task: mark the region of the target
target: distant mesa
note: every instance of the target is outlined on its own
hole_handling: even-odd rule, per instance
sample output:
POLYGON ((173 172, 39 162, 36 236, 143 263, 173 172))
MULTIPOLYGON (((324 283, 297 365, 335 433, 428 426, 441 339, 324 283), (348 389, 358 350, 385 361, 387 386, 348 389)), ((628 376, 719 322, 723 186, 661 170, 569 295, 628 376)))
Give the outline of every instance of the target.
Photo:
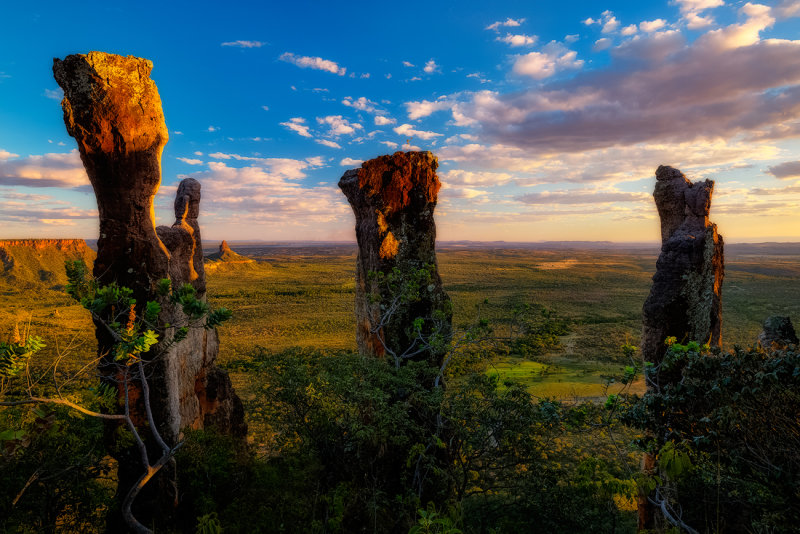
POLYGON ((231 249, 225 240, 220 243, 219 252, 210 254, 205 257, 206 261, 206 271, 210 268, 213 269, 222 265, 239 264, 254 264, 255 260, 239 254, 231 249))
POLYGON ((0 286, 12 286, 16 289, 50 289, 62 291, 67 282, 64 265, 66 260, 82 260, 91 268, 97 254, 81 239, 19 239, 17 240, 0 240, 0 286))

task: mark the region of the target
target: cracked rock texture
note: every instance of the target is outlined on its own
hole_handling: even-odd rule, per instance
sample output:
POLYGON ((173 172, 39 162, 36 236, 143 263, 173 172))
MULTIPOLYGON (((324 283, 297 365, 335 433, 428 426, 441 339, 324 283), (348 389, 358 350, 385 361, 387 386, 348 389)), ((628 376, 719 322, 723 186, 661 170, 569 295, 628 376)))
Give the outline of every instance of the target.
MULTIPOLYGON (((358 249, 355 306, 357 325, 356 337, 359 350, 362 354, 378 357, 391 357, 392 351, 397 356, 415 346, 408 354, 420 348, 420 344, 415 345, 408 328, 417 317, 425 318, 423 332, 426 337, 438 332, 445 341, 451 337, 452 311, 449 298, 442 288, 435 251, 436 231, 434 213, 441 184, 436 174, 438 162, 432 152, 398 152, 364 162, 360 168, 346 171, 339 183, 355 214, 358 249), (403 278, 428 266, 431 271, 431 281, 419 290, 419 300, 392 307, 395 295, 370 273, 390 274, 394 269, 403 278)), ((441 365, 442 348, 430 347, 410 357, 427 360, 441 365)))
POLYGON ((721 290, 724 274, 723 240, 715 225, 708 220, 714 182, 709 180, 693 183, 678 170, 667 166, 659 166, 656 172, 655 201, 661 221, 662 245, 651 290, 643 309, 642 353, 645 361, 658 364, 666 353, 665 338, 675 336, 679 343, 693 341, 719 346, 721 342, 721 290))
MULTIPOLYGON (((132 288, 138 304, 157 299, 155 290, 158 280, 168 277, 176 288, 188 283, 196 289, 200 298, 205 297, 205 277, 199 224, 200 183, 191 178, 183 180, 178 188, 175 204, 176 222, 170 227, 155 227, 153 200, 161 181, 161 156, 168 134, 157 89, 150 77, 152 63, 146 59, 94 52, 54 60, 53 73, 64 92, 62 107, 68 133, 76 139, 80 154, 96 196, 100 221, 100 232, 93 274, 102 285, 114 282, 132 288)), ((242 436, 245 430, 242 407, 225 374, 214 366, 218 350, 217 331, 192 328, 187 339, 171 348, 165 356, 152 364, 153 403, 165 437, 174 443, 183 428, 202 428, 213 421, 221 431, 242 436)), ((161 321, 179 325, 183 318, 180 310, 160 298, 163 309, 161 321)), ((97 328, 99 351, 114 344, 103 328, 97 328)))

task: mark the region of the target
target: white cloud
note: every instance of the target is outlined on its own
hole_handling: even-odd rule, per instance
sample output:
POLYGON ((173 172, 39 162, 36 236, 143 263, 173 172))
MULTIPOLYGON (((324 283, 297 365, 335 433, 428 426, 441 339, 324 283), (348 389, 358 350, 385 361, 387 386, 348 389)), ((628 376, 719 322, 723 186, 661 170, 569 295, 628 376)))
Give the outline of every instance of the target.
POLYGON ((54 90, 52 89, 44 89, 44 96, 47 98, 60 101, 63 97, 63 91, 59 88, 54 90))
POLYGON ((598 24, 601 22, 598 20, 596 20, 590 17, 582 21, 583 24, 588 26, 596 24, 598 24))
POLYGON ((580 69, 583 65, 585 61, 577 59, 577 53, 568 49, 559 43, 552 42, 543 48, 541 52, 531 52, 527 54, 515 56, 515 60, 513 66, 513 72, 520 75, 528 76, 535 79, 544 79, 554 75, 560 71, 570 69, 580 69))
POLYGON ((397 123, 395 119, 380 115, 378 115, 374 117, 374 121, 375 125, 381 126, 386 125, 393 124, 397 123))
POLYGON ((329 140, 321 139, 316 139, 315 142, 318 142, 316 143, 332 148, 339 149, 343 148, 337 143, 329 140))
POLYGON ((355 100, 348 96, 343 99, 342 104, 349 107, 363 111, 367 112, 372 113, 376 111, 376 103, 370 100, 365 97, 361 97, 355 100))
POLYGON ((536 193, 532 193, 516 196, 515 200, 527 204, 543 204, 547 205, 558 204, 572 205, 589 204, 593 205, 620 202, 635 202, 648 203, 652 202, 652 196, 648 193, 626 192, 618 191, 583 189, 571 190, 547 191, 536 193))
POLYGON ((304 125, 305 121, 306 122, 304 118, 296 117, 297 118, 292 118, 287 122, 282 122, 279 124, 290 130, 295 132, 304 137, 313 137, 309 131, 309 127, 304 125))
POLYGON ((771 10, 767 5, 747 3, 738 11, 747 18, 744 23, 730 25, 726 27, 710 31, 700 38, 703 43, 719 49, 733 49, 756 44, 760 39, 760 32, 771 26, 776 21, 771 15, 771 10))
POLYGON ((219 127, 211 126, 210 125, 207 129, 208 132, 214 132, 219 130, 219 127))
POLYGON ((706 10, 715 8, 724 5, 724 0, 674 0, 673 3, 678 5, 684 21, 687 23, 687 28, 693 30, 698 29, 712 25, 714 22, 713 18, 709 16, 702 16, 701 13, 706 10))
POLYGON ((517 19, 508 18, 504 21, 497 21, 489 25, 484 29, 498 31, 500 27, 517 27, 524 23, 526 19, 525 18, 517 19))
POLYGON ((340 115, 330 115, 332 116, 317 117, 318 124, 323 125, 329 125, 329 130, 328 135, 334 136, 338 136, 346 134, 353 134, 356 130, 363 129, 362 125, 358 123, 352 123, 345 119, 340 115))
POLYGON ((408 67, 414 67, 415 65, 408 61, 404 61, 402 62, 403 66, 408 67))
POLYGON ((427 131, 415 130, 412 125, 408 124, 403 124, 393 129, 398 135, 412 137, 417 137, 421 139, 427 140, 432 139, 436 137, 442 136, 443 135, 438 133, 427 131))
POLYGON ((269 111, 269 107, 265 105, 261 106, 261 108, 265 111, 269 111))
POLYGON ((389 141, 382 141, 379 143, 383 144, 392 149, 396 149, 399 146, 398 143, 393 142, 389 141))
POLYGON ((579 35, 577 34, 569 34, 564 37, 564 42, 568 43, 572 43, 578 41, 579 39, 579 35))
POLYGON ((623 28, 619 33, 623 36, 630 36, 636 34, 638 30, 637 26, 634 23, 623 28))
POLYGON ((308 68, 330 72, 342 76, 346 74, 346 68, 339 66, 336 62, 319 57, 303 56, 297 56, 292 53, 286 52, 279 57, 279 60, 294 64, 295 65, 302 68, 308 68))
POLYGON ((618 28, 620 24, 618 20, 613 16, 609 16, 605 21, 602 28, 602 33, 612 33, 618 28))
POLYGON ((190 165, 199 165, 203 164, 203 160, 191 158, 177 157, 178 160, 190 165))
POLYGON ((425 73, 431 74, 435 72, 439 72, 440 70, 440 66, 436 64, 436 63, 433 58, 432 60, 427 61, 424 68, 423 69, 425 73))
POLYGON ((495 39, 498 41, 504 42, 508 44, 513 47, 526 46, 530 46, 534 44, 537 40, 537 36, 532 36, 521 34, 507 34, 502 37, 499 36, 495 39))
POLYGON ((340 163, 341 166, 360 166, 363 162, 363 160, 354 159, 349 157, 341 160, 340 163))
POLYGON ((639 29, 646 33, 651 33, 658 30, 662 28, 666 25, 666 21, 663 19, 656 19, 649 21, 644 21, 639 23, 639 29))
POLYGON ((448 184, 463 186, 472 186, 489 187, 505 185, 511 181, 512 177, 511 173, 485 172, 476 172, 459 169, 454 169, 440 174, 441 179, 448 184))
POLYGON ((18 155, 2 149, 0 149, 0 161, 8 159, 17 158, 20 156, 18 155))
POLYGON ((237 41, 225 42, 221 43, 221 46, 226 47, 251 48, 257 48, 261 47, 267 43, 259 41, 245 40, 235 40, 237 41))
POLYGON ((437 111, 451 109, 453 104, 452 102, 446 99, 438 99, 440 100, 430 101, 425 100, 418 102, 413 102, 415 101, 405 103, 406 108, 408 113, 409 119, 414 120, 428 116, 437 111))
POLYGON ((611 39, 607 38, 603 38, 596 40, 593 46, 593 51, 601 51, 610 48, 612 43, 611 39))

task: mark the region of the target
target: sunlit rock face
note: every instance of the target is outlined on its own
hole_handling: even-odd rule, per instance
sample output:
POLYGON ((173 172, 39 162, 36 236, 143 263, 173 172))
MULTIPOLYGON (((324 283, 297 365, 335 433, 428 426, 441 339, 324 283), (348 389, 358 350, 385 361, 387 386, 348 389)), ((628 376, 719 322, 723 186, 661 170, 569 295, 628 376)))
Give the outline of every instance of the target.
POLYGON ((661 221, 662 245, 651 290, 643 309, 642 349, 644 360, 658 364, 666 353, 665 338, 675 336, 679 342, 697 341, 719 347, 721 341, 721 290, 724 274, 723 240, 715 225, 708 220, 714 182, 709 180, 693 183, 678 170, 668 166, 659 166, 656 172, 655 201, 661 221))
MULTIPOLYGON (((449 298, 442 288, 435 251, 436 231, 434 213, 441 184, 436 174, 438 162, 433 153, 425 152, 398 152, 364 162, 360 168, 347 171, 338 183, 355 213, 358 248, 355 304, 357 324, 357 342, 360 353, 378 357, 400 355, 414 345, 414 335, 409 329, 416 317, 425 317, 424 336, 438 332, 448 341, 451 334, 452 313, 449 298), (388 275, 396 268, 400 278, 412 276, 427 266, 431 271, 431 280, 419 289, 418 300, 395 307, 391 306, 397 293, 378 280, 373 273, 388 275)), ((427 359, 437 365, 443 353, 440 348, 430 348, 415 355, 414 359, 427 359)))
MULTIPOLYGON (((65 93, 62 105, 67 130, 75 139, 97 199, 100 223, 97 257, 94 264, 94 276, 103 284, 115 282, 132 289, 140 306, 148 300, 161 300, 163 310, 161 320, 174 325, 186 322, 181 311, 165 299, 158 299, 155 289, 159 279, 169 278, 175 288, 191 283, 202 299, 205 295, 205 277, 199 224, 200 183, 193 179, 184 179, 178 188, 175 204, 176 222, 170 227, 155 227, 153 200, 161 181, 161 156, 168 134, 156 85, 149 77, 153 64, 145 59, 94 52, 54 60, 53 74, 65 93)), ((193 327, 187 339, 169 349, 165 355, 152 364, 153 403, 162 432, 174 442, 184 428, 201 428, 212 422, 225 432, 243 436, 246 430, 241 403, 230 385, 227 375, 214 366, 219 344, 216 331, 193 327)), ((114 343, 104 328, 98 325, 97 336, 101 353, 114 343)))

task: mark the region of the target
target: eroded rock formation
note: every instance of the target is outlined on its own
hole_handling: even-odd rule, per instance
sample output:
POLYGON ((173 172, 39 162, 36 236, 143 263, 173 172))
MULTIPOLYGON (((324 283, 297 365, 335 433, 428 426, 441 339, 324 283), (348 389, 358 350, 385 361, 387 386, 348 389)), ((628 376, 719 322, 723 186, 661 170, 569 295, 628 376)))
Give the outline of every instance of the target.
MULTIPOLYGON (((360 168, 347 171, 338 183, 355 213, 358 248, 355 305, 357 324, 357 341, 360 353, 375 356, 400 356, 423 348, 424 343, 415 340, 410 328, 416 317, 425 318, 423 337, 450 340, 452 312, 449 298, 442 288, 435 251, 436 229, 434 215, 440 183, 436 174, 438 160, 429 152, 420 152, 399 152, 364 162, 360 168), (430 272, 430 277, 416 295, 420 299, 412 301, 397 294, 404 291, 403 280, 417 279, 424 268, 430 272), (394 306, 397 296, 401 302, 394 306)), ((413 357, 429 359, 433 363, 440 363, 441 347, 429 347, 413 357)))
POLYGON ((771 316, 764 321, 763 329, 758 338, 758 342, 763 348, 768 349, 776 347, 783 348, 791 344, 797 345, 800 341, 798 338, 790 318, 785 316, 771 316))
MULTIPOLYGON (((100 232, 93 274, 102 285, 114 282, 132 289, 139 307, 149 300, 160 300, 162 307, 161 321, 176 325, 186 322, 179 308, 157 294, 158 280, 169 278, 174 288, 190 283, 202 299, 206 293, 199 223, 200 183, 188 178, 179 185, 175 204, 176 222, 170 227, 155 228, 153 200, 161 181, 161 153, 169 137, 156 85, 149 77, 153 64, 148 60, 96 52, 54 60, 53 72, 64 93, 62 104, 67 131, 77 140, 80 155, 96 195, 100 222, 100 232)), ((243 437, 245 430, 242 407, 226 374, 213 365, 219 348, 216 331, 193 327, 186 338, 148 365, 152 404, 161 435, 170 443, 177 443, 184 428, 201 428, 212 423, 225 432, 243 437)), ((136 454, 129 451, 120 457, 120 486, 124 485, 140 474, 142 468, 136 454)), ((99 354, 104 355, 115 342, 99 323, 96 330, 99 354)), ((115 367, 101 364, 101 372, 111 373, 115 367)), ((132 384, 131 395, 133 405, 139 393, 132 384)), ((163 493, 156 499, 165 500, 163 493)))
MULTIPOLYGON (((723 240, 716 227, 709 219, 709 214, 714 182, 709 180, 693 183, 678 170, 667 166, 658 166, 654 196, 661 222, 662 245, 651 290, 643 308, 642 352, 644 361, 659 365, 666 352, 665 338, 673 336, 681 343, 692 341, 718 346, 721 342, 722 311, 721 306, 721 288, 724 275, 723 240)), ((655 510, 647 494, 641 493, 638 497, 638 525, 640 530, 654 528, 655 510)), ((642 459, 642 470, 647 473, 656 470, 656 458, 647 452, 642 459)), ((662 373, 648 373, 648 387, 656 387, 660 382, 662 373)))
POLYGON ((665 338, 675 336, 679 342, 697 341, 715 346, 720 346, 722 317, 721 302, 721 290, 724 274, 723 240, 715 225, 708 220, 714 182, 709 180, 693 183, 678 170, 668 166, 659 166, 656 172, 655 201, 661 221, 662 245, 651 290, 643 309, 642 353, 645 361, 658 364, 666 353, 665 338))
POLYGON ((81 260, 88 265, 92 265, 95 258, 95 252, 89 248, 83 239, 12 239, 10 240, 0 240, 0 285, 12 285, 16 288, 37 288, 44 287, 62 291, 67 281, 64 268, 64 261, 69 260, 81 260))

